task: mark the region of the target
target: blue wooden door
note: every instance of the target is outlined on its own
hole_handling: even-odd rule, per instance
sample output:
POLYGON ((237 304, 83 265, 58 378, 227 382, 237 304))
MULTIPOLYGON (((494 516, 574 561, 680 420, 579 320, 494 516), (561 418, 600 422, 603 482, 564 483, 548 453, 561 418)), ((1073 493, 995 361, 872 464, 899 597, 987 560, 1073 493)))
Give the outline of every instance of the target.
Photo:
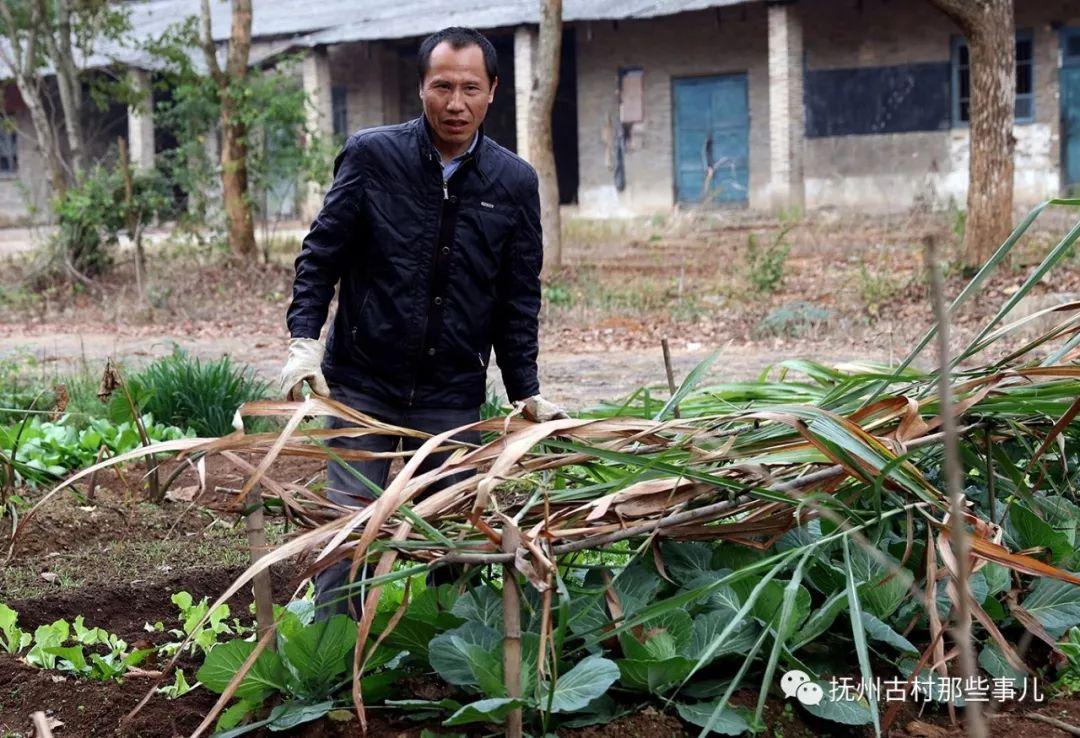
POLYGON ((673 79, 675 184, 677 201, 684 203, 741 203, 747 201, 748 183, 748 140, 749 118, 746 73, 703 77, 673 79))
POLYGON ((1070 189, 1080 183, 1080 29, 1066 29, 1062 35, 1062 67, 1060 73, 1060 88, 1062 139, 1063 143, 1062 154, 1065 184, 1070 189))

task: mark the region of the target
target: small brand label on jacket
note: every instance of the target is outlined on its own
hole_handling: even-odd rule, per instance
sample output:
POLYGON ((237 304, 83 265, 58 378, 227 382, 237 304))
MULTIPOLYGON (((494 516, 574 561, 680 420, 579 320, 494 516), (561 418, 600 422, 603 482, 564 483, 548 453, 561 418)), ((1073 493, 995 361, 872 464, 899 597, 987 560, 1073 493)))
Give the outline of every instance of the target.
POLYGON ((481 201, 481 203, 480 203, 483 207, 490 208, 494 209, 494 205, 485 201, 481 201))

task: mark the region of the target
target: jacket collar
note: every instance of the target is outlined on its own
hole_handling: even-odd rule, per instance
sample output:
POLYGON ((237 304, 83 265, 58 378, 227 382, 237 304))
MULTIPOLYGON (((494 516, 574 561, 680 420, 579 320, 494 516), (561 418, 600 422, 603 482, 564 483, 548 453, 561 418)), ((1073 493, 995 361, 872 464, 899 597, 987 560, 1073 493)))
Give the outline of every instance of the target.
MULTIPOLYGON (((422 114, 411 122, 417 138, 421 159, 441 164, 441 155, 432 142, 429 125, 425 115, 422 114)), ((471 150, 462 155, 466 161, 471 158, 478 160, 483 147, 485 137, 483 121, 477 129, 475 142, 471 150)))

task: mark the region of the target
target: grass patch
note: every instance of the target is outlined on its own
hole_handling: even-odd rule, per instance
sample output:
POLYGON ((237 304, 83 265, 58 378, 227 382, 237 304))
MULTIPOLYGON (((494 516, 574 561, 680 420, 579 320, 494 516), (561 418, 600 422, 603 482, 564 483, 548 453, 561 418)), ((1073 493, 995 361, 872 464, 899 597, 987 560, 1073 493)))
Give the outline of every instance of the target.
POLYGON ((778 336, 787 337, 799 337, 809 333, 831 318, 830 311, 805 301, 798 301, 785 304, 773 310, 753 329, 754 338, 762 338, 778 336))
POLYGON ((267 396, 269 384, 256 378, 253 369, 234 363, 228 356, 205 362, 190 356, 177 346, 171 355, 157 360, 129 378, 132 393, 144 412, 148 412, 159 422, 191 429, 199 436, 223 436, 231 432, 233 415, 242 402, 261 399, 267 396))

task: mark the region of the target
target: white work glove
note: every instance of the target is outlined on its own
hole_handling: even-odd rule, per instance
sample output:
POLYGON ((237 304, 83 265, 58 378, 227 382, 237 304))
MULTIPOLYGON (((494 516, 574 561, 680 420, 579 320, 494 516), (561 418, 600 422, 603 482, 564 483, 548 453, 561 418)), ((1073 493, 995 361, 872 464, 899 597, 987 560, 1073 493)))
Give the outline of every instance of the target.
POLYGON ((524 408, 523 413, 525 417, 535 422, 540 423, 556 419, 566 419, 570 417, 563 408, 547 400, 538 394, 528 398, 524 402, 524 408))
POLYGON ((325 350, 323 344, 316 340, 305 338, 292 338, 289 342, 289 353, 287 361, 281 372, 279 382, 281 395, 289 400, 298 401, 303 399, 302 384, 306 381, 314 394, 326 397, 330 397, 330 391, 321 369, 321 364, 325 350))

